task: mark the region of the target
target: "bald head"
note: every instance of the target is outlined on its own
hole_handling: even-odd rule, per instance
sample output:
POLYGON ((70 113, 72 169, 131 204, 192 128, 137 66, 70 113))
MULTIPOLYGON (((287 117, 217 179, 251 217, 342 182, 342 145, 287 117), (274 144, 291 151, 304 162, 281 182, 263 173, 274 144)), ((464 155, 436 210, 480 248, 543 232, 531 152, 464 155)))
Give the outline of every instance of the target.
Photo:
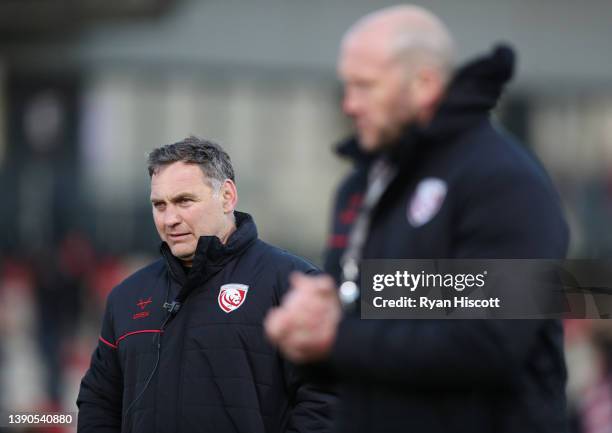
POLYGON ((453 57, 453 42, 447 29, 439 19, 425 9, 415 6, 397 6, 374 12, 361 19, 350 28, 343 39, 337 71, 344 85, 343 111, 353 119, 362 149, 367 152, 375 152, 395 144, 404 129, 412 123, 426 124, 432 117, 444 93, 452 71, 453 57))
POLYGON ((355 23, 346 33, 342 43, 343 47, 348 45, 369 46, 394 59, 405 62, 407 66, 412 67, 423 64, 437 69, 446 77, 450 76, 454 62, 454 43, 448 29, 440 19, 424 8, 413 5, 399 5, 379 10, 365 16, 355 23))

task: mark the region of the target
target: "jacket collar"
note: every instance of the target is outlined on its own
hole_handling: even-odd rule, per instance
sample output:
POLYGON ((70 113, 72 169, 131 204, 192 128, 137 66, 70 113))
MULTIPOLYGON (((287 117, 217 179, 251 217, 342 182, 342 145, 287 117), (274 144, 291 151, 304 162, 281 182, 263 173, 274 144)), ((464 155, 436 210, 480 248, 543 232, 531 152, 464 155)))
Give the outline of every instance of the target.
POLYGON ((229 261, 243 253, 258 237, 255 223, 251 215, 241 212, 235 211, 236 229, 230 236, 226 244, 222 244, 219 238, 215 236, 201 236, 198 241, 191 271, 187 276, 179 259, 174 256, 166 242, 161 242, 160 251, 166 262, 172 277, 183 286, 188 281, 198 285, 222 269, 229 261))
MULTIPOLYGON (((390 151, 392 160, 404 160, 417 151, 416 144, 424 141, 436 143, 446 143, 454 137, 478 124, 487 118, 491 109, 494 108, 506 84, 511 78, 513 74, 515 59, 514 51, 507 45, 498 45, 488 54, 475 59, 457 70, 433 119, 426 127, 420 127, 416 125, 407 125, 404 133, 396 146, 390 151)), ((380 155, 361 152, 357 137, 351 137, 339 144, 336 149, 339 155, 352 159, 356 164, 370 162, 380 155)))

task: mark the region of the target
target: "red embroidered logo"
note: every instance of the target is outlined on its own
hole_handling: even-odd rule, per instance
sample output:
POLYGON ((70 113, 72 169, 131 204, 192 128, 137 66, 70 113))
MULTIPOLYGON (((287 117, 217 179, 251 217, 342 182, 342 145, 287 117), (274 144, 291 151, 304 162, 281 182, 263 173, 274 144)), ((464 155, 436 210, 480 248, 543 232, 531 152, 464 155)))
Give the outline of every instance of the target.
POLYGON ((150 297, 145 300, 140 299, 138 303, 136 305, 142 310, 144 310, 145 307, 152 302, 152 298, 150 297))
POLYGON ((218 303, 220 307, 224 312, 229 313, 239 308, 245 301, 248 289, 248 286, 243 284, 226 284, 221 286, 218 298, 218 303))
MULTIPOLYGON (((153 298, 149 297, 145 300, 141 299, 136 303, 136 306, 143 310, 150 304, 152 303, 152 299, 153 298)), ((148 317, 151 313, 148 311, 141 311, 143 312, 135 313, 132 317, 133 321, 134 320, 148 317)))

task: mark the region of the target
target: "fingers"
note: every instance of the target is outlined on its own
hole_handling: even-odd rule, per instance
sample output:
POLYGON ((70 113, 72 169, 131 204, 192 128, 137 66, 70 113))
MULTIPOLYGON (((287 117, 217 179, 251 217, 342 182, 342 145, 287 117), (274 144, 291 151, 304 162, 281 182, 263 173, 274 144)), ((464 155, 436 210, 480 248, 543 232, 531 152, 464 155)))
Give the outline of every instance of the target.
POLYGON ((267 338, 274 344, 278 346, 286 358, 294 362, 301 362, 304 358, 303 349, 303 345, 299 340, 298 335, 301 331, 297 329, 297 324, 294 317, 283 307, 273 309, 269 312, 264 321, 264 326, 267 338))
POLYGON ((278 344, 282 339, 288 328, 287 320, 288 318, 286 312, 281 308, 274 308, 269 311, 264 321, 264 327, 267 335, 270 340, 274 343, 278 344))
POLYGON ((334 282, 332 278, 326 275, 312 276, 294 272, 290 277, 291 288, 282 300, 281 306, 270 311, 264 322, 265 331, 270 341, 278 346, 286 357, 295 362, 303 362, 322 358, 326 356, 335 338, 336 327, 341 315, 341 311, 334 282))
POLYGON ((299 272, 294 272, 290 274, 289 280, 292 290, 297 290, 306 291, 311 293, 330 294, 335 293, 335 281, 328 275, 309 275, 299 272))

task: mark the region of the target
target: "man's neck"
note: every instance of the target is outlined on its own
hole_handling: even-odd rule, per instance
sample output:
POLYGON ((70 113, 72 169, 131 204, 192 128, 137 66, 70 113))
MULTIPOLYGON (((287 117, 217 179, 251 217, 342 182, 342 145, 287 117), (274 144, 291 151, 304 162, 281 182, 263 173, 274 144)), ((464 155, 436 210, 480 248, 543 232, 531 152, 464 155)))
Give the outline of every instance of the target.
POLYGON ((236 231, 237 228, 234 222, 228 229, 223 237, 220 237, 220 240, 223 245, 226 245, 228 241, 232 234, 236 231))
MULTIPOLYGON (((220 241, 223 245, 226 245, 228 241, 231 236, 237 229, 237 227, 233 219, 225 231, 220 235, 216 236, 220 241)), ((191 268, 193 264, 193 257, 187 259, 180 259, 181 265, 185 268, 191 268)))

